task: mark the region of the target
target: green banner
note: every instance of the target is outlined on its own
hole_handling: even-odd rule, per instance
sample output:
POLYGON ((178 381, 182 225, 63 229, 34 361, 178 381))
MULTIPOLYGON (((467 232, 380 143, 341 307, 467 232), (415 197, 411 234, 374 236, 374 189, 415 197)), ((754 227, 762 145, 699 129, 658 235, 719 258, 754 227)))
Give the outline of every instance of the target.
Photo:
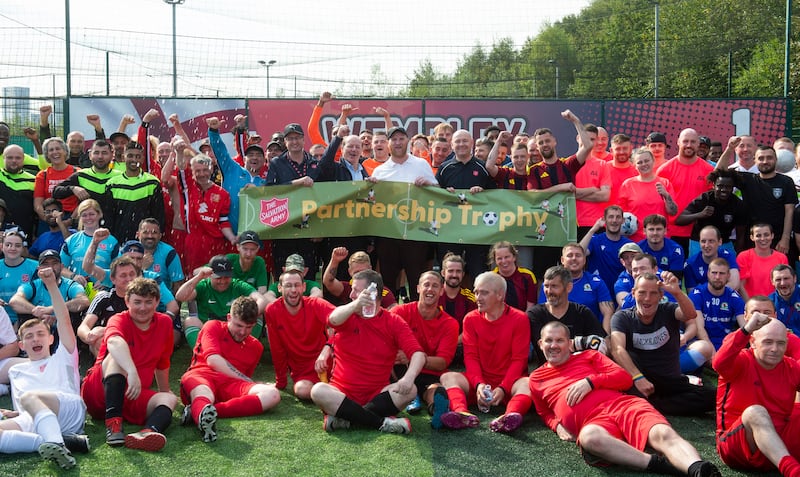
POLYGON ((239 230, 254 230, 264 239, 312 238, 325 237, 377 236, 429 242, 487 244, 506 239, 518 245, 541 246, 559 246, 576 239, 575 196, 567 193, 546 193, 531 191, 492 190, 474 194, 459 189, 452 193, 438 187, 420 187, 412 184, 389 182, 372 183, 360 181, 316 183, 311 187, 281 186, 245 188, 240 193, 240 213, 239 230))

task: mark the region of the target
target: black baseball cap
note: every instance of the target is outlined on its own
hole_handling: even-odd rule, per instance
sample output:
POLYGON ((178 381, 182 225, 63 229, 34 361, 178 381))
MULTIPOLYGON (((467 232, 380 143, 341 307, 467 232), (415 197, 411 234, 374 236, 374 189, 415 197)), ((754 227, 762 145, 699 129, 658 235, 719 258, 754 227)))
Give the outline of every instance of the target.
POLYGON ((121 254, 125 254, 131 252, 136 252, 144 254, 145 250, 143 245, 140 241, 136 240, 129 240, 122 245, 120 252, 121 254))
POLYGON ((130 138, 126 133, 120 132, 113 132, 108 138, 109 142, 113 142, 114 138, 122 137, 126 139, 126 140, 130 140, 130 138))
POLYGON ((711 143, 712 143, 711 139, 707 136, 700 136, 699 138, 699 142, 708 146, 709 147, 711 147, 711 143))
POLYGON ((657 143, 662 143, 667 145, 667 141, 666 137, 664 133, 656 132, 652 132, 647 136, 646 140, 646 144, 657 143))
POLYGON ((254 150, 258 150, 262 155, 266 155, 265 152, 264 148, 259 144, 250 144, 245 150, 245 156, 249 151, 254 150))
POLYGON ((231 277, 233 273, 233 266, 232 264, 225 255, 217 255, 212 258, 209 265, 212 270, 214 275, 218 277, 231 277))
POLYGON ((286 125, 283 134, 284 138, 290 134, 293 133, 300 134, 298 135, 304 136, 304 133, 302 127, 297 123, 291 123, 286 125))
POLYGON ((40 253, 38 260, 39 264, 41 264, 48 259, 54 259, 61 263, 61 258, 59 252, 53 249, 47 249, 40 253))
POLYGON ((387 138, 391 138, 395 133, 401 133, 407 136, 408 136, 406 129, 400 126, 395 126, 391 128, 390 128, 387 133, 387 138))
POLYGON ((261 247, 261 242, 256 232, 248 230, 241 233, 238 239, 238 244, 250 243, 254 243, 260 247, 261 247))

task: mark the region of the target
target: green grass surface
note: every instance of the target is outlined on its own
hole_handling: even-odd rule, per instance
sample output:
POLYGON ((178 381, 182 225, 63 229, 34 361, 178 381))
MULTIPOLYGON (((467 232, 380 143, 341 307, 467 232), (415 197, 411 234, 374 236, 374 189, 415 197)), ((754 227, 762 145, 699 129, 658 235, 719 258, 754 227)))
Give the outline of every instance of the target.
MULTIPOLYGON (((533 412, 527 416, 522 429, 512 435, 493 434, 488 429, 488 421, 497 414, 481 415, 482 420, 480 429, 457 431, 435 431, 430 428, 428 415, 424 412, 412 417, 413 433, 406 436, 385 434, 369 430, 348 430, 327 433, 322 430, 322 414, 313 404, 301 402, 285 391, 278 407, 265 415, 218 421, 219 438, 215 443, 203 444, 196 428, 177 426, 180 405, 172 425, 166 432, 168 443, 164 450, 155 454, 105 446, 105 428, 101 421, 87 421, 86 429, 94 448, 89 455, 76 455, 78 465, 73 471, 62 471, 52 464, 41 460, 37 454, 0 455, 0 476, 57 475, 177 477, 188 476, 389 476, 535 476, 628 476, 653 475, 614 467, 604 469, 589 467, 583 461, 575 444, 560 441, 555 434, 545 427, 533 412)), ((695 445, 703 456, 717 464, 725 476, 750 475, 731 470, 721 463, 714 449, 713 435, 714 421, 711 415, 705 418, 669 418, 678 432, 695 445)), ((185 345, 174 355, 171 377, 173 391, 177 392, 180 375, 186 369, 191 354, 185 345)), ((262 380, 272 380, 274 376, 267 352, 255 376, 262 380)), ((0 407, 10 408, 10 400, 6 396, 0 399, 0 407)), ((126 425, 126 431, 135 432, 134 426, 126 425)))

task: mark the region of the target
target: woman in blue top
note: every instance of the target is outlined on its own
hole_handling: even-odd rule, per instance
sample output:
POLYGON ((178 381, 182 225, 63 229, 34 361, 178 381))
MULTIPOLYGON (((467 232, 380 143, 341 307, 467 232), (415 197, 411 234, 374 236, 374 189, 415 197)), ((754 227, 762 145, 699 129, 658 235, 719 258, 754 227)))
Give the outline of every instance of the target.
POLYGON ((0 264, 0 307, 2 305, 8 314, 12 324, 16 330, 18 318, 17 314, 8 303, 17 290, 19 286, 32 280, 36 272, 38 264, 35 260, 25 258, 22 256, 24 249, 24 240, 22 236, 19 232, 8 232, 4 235, 2 244, 4 257, 0 264))
MULTIPOLYGON (((73 234, 66 239, 60 253, 64 268, 63 275, 86 287, 88 274, 82 267, 83 258, 92 240, 93 234, 101 225, 103 214, 99 203, 93 199, 85 199, 77 206, 76 213, 79 220, 78 225, 79 232, 73 234)), ((112 260, 117 256, 118 242, 114 235, 110 235, 98 245, 95 263, 102 268, 109 268, 112 260)))

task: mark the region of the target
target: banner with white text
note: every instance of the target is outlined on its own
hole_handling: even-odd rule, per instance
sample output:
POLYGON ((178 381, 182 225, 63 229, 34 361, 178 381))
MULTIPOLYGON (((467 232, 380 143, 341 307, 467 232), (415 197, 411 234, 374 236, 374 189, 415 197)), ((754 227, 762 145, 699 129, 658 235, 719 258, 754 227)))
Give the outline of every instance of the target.
POLYGON ((575 198, 572 194, 529 191, 491 190, 475 194, 458 190, 452 193, 437 187, 420 187, 412 184, 388 182, 337 182, 333 183, 316 183, 311 187, 281 186, 246 188, 240 192, 240 230, 254 230, 264 239, 278 239, 365 236, 376 236, 428 242, 489 244, 505 239, 518 245, 539 246, 560 246, 576 239, 575 198))

